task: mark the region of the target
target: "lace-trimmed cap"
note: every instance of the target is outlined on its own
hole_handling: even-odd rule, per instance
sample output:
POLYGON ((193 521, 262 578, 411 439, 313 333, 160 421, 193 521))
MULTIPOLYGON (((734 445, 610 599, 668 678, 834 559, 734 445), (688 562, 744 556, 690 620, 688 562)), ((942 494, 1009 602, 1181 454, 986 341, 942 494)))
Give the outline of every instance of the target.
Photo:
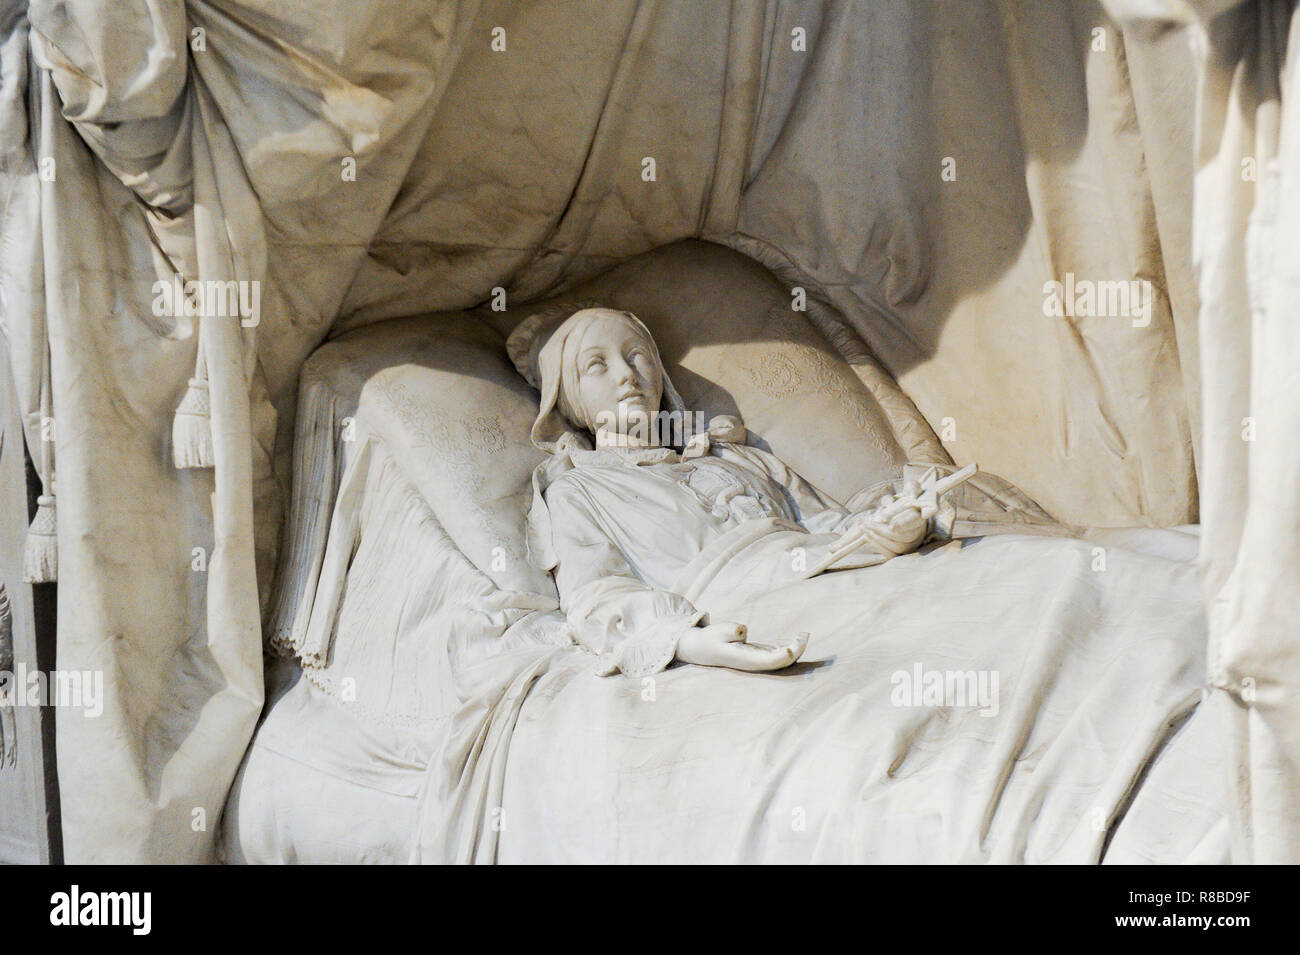
POLYGON ((601 303, 593 300, 581 300, 554 304, 527 316, 510 334, 506 343, 508 356, 519 373, 533 388, 541 390, 540 377, 538 366, 538 354, 552 333, 566 320, 577 312, 585 309, 606 307, 601 303))

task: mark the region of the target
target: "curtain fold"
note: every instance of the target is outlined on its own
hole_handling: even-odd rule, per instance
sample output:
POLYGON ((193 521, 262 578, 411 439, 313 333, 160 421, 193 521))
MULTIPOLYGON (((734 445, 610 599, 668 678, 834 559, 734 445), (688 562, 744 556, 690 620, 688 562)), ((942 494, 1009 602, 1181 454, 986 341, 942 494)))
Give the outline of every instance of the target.
POLYGON ((1211 627, 1211 676, 1220 709, 1232 730, 1239 809, 1235 854, 1244 862, 1300 863, 1300 625, 1296 624, 1300 586, 1300 446, 1300 327, 1293 314, 1300 278, 1290 234, 1300 225, 1300 81, 1293 62, 1300 25, 1292 0, 1259 0, 1211 18, 1204 26, 1196 194, 1196 253, 1201 279, 1201 334, 1205 391, 1205 531, 1202 557, 1211 627))
POLYGON ((1202 429, 1200 447, 1202 565, 1210 627, 1210 707, 1233 754, 1235 795, 1234 860, 1258 863, 1300 863, 1300 630, 1296 595, 1300 590, 1300 431, 1300 326, 1292 315, 1300 281, 1291 234, 1300 224, 1300 79, 1294 62, 1300 25, 1294 0, 1106 0, 1115 16, 1145 30, 1163 30, 1176 23, 1193 24, 1197 86, 1192 252, 1197 277, 1202 429))

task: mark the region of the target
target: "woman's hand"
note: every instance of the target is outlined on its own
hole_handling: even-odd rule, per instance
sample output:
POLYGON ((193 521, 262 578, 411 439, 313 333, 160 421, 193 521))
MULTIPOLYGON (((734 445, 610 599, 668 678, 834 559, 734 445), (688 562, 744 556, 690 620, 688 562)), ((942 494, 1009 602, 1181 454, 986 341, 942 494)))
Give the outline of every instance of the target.
POLYGON ((874 509, 861 515, 857 527, 866 529, 873 548, 887 556, 896 556, 913 551, 923 542, 930 524, 917 505, 904 507, 888 518, 883 518, 880 512, 896 502, 893 495, 885 495, 874 509))
POLYGON ((908 507, 893 515, 879 532, 895 547, 895 554, 907 553, 916 549, 922 542, 928 529, 928 521, 923 517, 918 507, 908 507))
POLYGON ((808 633, 800 633, 786 646, 772 647, 747 643, 747 629, 744 625, 731 623, 718 623, 690 628, 679 640, 676 657, 683 662, 707 666, 718 666, 752 672, 779 670, 789 666, 801 657, 808 644, 808 633))

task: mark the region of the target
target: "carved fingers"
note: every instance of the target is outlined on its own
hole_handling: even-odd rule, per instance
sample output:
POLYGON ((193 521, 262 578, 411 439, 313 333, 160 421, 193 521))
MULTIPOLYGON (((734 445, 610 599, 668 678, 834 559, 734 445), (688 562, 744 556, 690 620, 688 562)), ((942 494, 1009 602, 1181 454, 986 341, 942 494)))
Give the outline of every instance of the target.
POLYGON ((787 644, 775 647, 748 643, 747 630, 742 624, 720 623, 693 628, 679 640, 677 657, 684 662, 708 666, 718 666, 751 672, 762 672, 782 669, 797 661, 807 647, 808 633, 800 633, 787 644))

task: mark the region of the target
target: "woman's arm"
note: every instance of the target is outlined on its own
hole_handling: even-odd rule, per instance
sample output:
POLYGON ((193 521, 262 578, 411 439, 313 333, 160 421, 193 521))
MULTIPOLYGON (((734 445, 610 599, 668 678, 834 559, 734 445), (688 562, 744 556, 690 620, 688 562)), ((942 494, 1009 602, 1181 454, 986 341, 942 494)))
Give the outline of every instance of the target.
POLYGON ((854 515, 828 495, 821 492, 778 457, 757 447, 732 443, 724 446, 732 453, 737 455, 784 490, 786 498, 800 524, 813 533, 837 532, 845 529, 854 515))
POLYGON ((561 481, 547 491, 556 561, 555 573, 562 609, 578 642, 599 655, 598 673, 609 674, 618 671, 636 678, 664 670, 675 658, 684 662, 756 671, 779 669, 797 660, 807 642, 806 634, 796 638, 789 647, 771 648, 748 644, 744 626, 724 623, 701 625, 705 615, 681 595, 649 586, 637 576, 622 553, 599 524, 582 489, 561 481))
POLYGON ((929 524, 917 508, 905 508, 886 519, 877 519, 877 509, 893 501, 893 496, 888 494, 878 500, 874 507, 858 511, 849 509, 818 490, 777 456, 757 448, 732 446, 747 460, 784 488, 802 526, 812 533, 833 533, 837 534, 864 533, 868 547, 882 556, 891 557, 915 550, 924 540, 929 524))
POLYGON ((582 488, 561 480, 549 488, 546 495, 556 559, 555 576, 562 609, 578 642, 601 657, 600 672, 609 673, 619 670, 633 677, 660 671, 674 659, 680 635, 704 615, 680 594, 653 588, 639 578, 622 553, 599 524, 582 488))

